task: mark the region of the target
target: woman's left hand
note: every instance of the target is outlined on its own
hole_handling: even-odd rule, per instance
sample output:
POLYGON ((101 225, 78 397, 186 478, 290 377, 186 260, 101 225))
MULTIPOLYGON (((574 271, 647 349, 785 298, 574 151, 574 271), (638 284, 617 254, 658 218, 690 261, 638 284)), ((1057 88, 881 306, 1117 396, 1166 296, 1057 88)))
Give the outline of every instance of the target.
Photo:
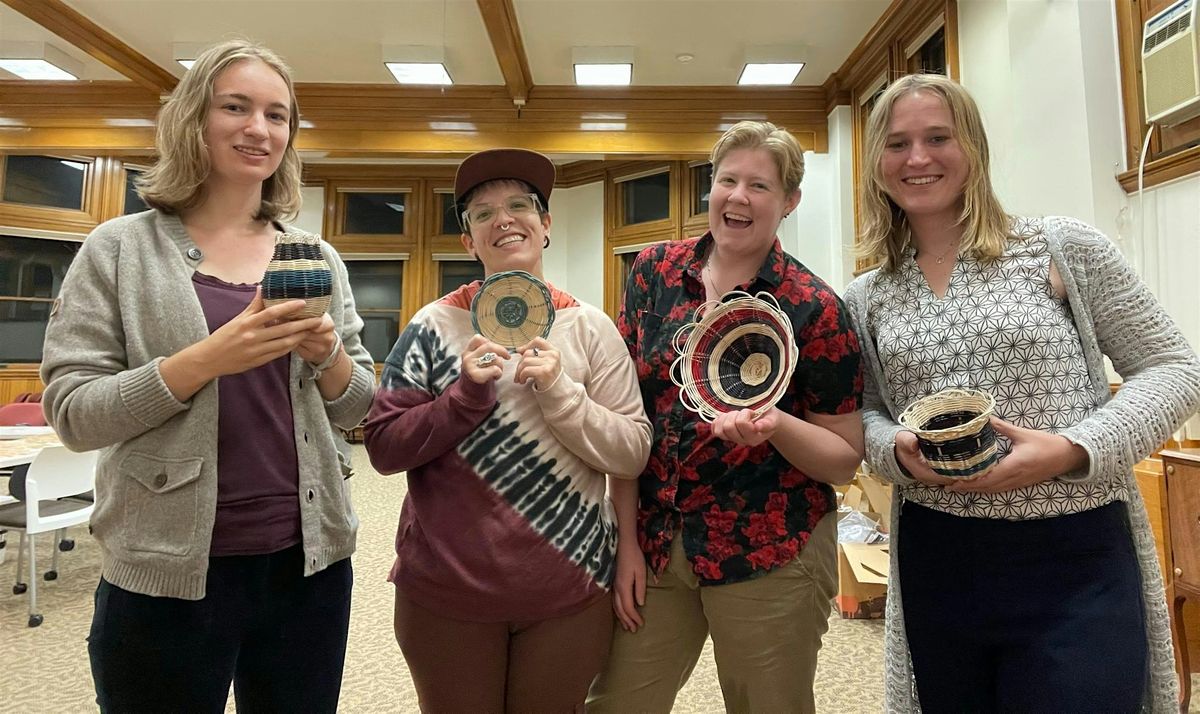
POLYGON ((295 349, 298 355, 307 362, 318 365, 330 357, 336 343, 335 325, 330 315, 326 313, 322 317, 320 324, 314 329, 309 331, 301 342, 295 349))
POLYGON ((998 493, 1043 482, 1086 466, 1088 462, 1087 451, 1062 436, 1039 430, 1020 427, 993 415, 991 424, 996 433, 1009 439, 1012 445, 1011 451, 1001 459, 984 475, 968 481, 959 481, 945 487, 947 491, 998 493))
POLYGON ((543 338, 538 337, 518 348, 517 352, 521 355, 515 371, 514 381, 519 384, 530 383, 539 391, 544 391, 550 388, 557 379, 561 370, 561 357, 559 351, 543 338))
POLYGON ((734 412, 728 412, 718 415, 712 424, 713 434, 719 438, 741 445, 751 447, 757 446, 771 438, 779 426, 780 411, 773 407, 755 420, 752 410, 744 409, 734 412))

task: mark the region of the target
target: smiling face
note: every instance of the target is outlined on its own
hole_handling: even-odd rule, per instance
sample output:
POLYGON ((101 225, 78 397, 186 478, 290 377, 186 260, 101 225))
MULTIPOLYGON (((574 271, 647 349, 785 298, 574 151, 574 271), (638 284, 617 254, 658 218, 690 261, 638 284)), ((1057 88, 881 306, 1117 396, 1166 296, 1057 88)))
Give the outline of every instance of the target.
POLYGON ((950 110, 942 98, 931 91, 917 91, 906 94, 894 102, 880 161, 880 170, 884 191, 913 220, 942 220, 952 223, 957 222, 962 209, 963 193, 969 174, 969 161, 959 142, 950 110))
POLYGON ((736 149, 729 151, 715 168, 709 202, 709 227, 716 243, 723 250, 744 254, 755 254, 769 249, 775 239, 778 227, 784 215, 791 212, 801 199, 799 190, 788 192, 784 189, 779 169, 771 153, 764 147, 736 149))
POLYGON ((537 209, 526 211, 510 210, 508 206, 523 207, 529 202, 513 201, 514 197, 524 196, 532 190, 523 183, 509 180, 499 180, 487 183, 474 190, 466 207, 467 214, 476 214, 484 207, 491 207, 485 220, 472 220, 467 233, 462 234, 461 239, 464 249, 483 263, 486 275, 507 270, 524 270, 538 277, 542 277, 542 256, 544 241, 551 224, 550 213, 538 214, 537 209))
POLYGON ((278 169, 289 140, 290 93, 284 80, 274 69, 256 58, 234 62, 216 76, 204 131, 204 141, 208 148, 211 169, 208 180, 253 185, 262 183, 278 169))

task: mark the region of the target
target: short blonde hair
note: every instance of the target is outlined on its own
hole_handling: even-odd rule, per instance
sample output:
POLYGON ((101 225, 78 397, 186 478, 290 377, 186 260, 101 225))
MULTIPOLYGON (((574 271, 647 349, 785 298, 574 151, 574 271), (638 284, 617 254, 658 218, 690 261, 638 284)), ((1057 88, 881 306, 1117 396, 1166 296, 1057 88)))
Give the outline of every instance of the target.
POLYGON ((958 220, 964 231, 960 249, 984 260, 1001 256, 1010 235, 1010 219, 996 196, 990 181, 990 157, 987 137, 979 110, 974 100, 962 86, 945 76, 936 74, 916 74, 902 77, 891 84, 878 99, 868 118, 866 130, 860 206, 864 229, 858 247, 859 254, 872 260, 879 259, 884 271, 892 271, 898 266, 911 242, 910 228, 905 213, 886 193, 881 166, 895 102, 905 95, 927 92, 940 96, 950 111, 955 139, 967 159, 968 173, 963 192, 963 208, 958 220))
POLYGON ((763 148, 771 155, 779 171, 779 176, 787 195, 798 190, 804 174, 804 162, 803 151, 799 143, 791 133, 769 122, 747 120, 736 123, 721 136, 714 146, 711 156, 711 163, 715 175, 721 161, 732 151, 739 149, 750 149, 763 148))
POLYGON ((288 141, 280 166, 263 184, 261 204, 255 218, 261 220, 285 219, 294 217, 300 208, 302 163, 293 145, 299 126, 298 104, 289 68, 273 51, 247 40, 232 40, 213 46, 201 53, 160 110, 157 121, 156 138, 157 163, 136 180, 137 191, 146 204, 167 213, 176 214, 199 205, 204 201, 203 184, 212 170, 204 135, 216 77, 234 63, 246 60, 260 60, 279 74, 287 86, 290 100, 288 141))

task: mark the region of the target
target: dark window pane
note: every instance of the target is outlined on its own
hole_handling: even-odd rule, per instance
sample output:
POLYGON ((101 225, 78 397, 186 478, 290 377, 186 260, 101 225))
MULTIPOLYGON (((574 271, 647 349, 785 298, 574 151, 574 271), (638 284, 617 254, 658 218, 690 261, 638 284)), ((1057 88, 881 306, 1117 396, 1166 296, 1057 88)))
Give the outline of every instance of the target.
POLYGON ((0 298, 0 363, 27 362, 41 362, 43 342, 51 305, 51 301, 41 302, 14 301, 0 298))
POLYGON ((442 193, 437 194, 440 203, 441 211, 440 234, 445 235, 459 235, 462 231, 457 213, 457 207, 452 194, 442 193))
POLYGON ((403 193, 346 193, 344 231, 348 234, 403 234, 407 195, 403 193))
POLYGON ((404 263, 398 260, 388 261, 367 261, 351 260, 346 262, 349 280, 357 307, 361 309, 379 309, 400 310, 402 303, 402 284, 404 263))
POLYGON ((623 292, 639 252, 636 251, 619 254, 620 262, 620 283, 623 292))
POLYGON ((57 296, 70 263, 80 246, 78 242, 47 239, 41 239, 0 236, 0 297, 20 297, 49 299, 57 296))
POLYGON ((705 214, 708 210, 713 170, 710 162, 691 169, 693 179, 694 193, 692 200, 693 210, 693 215, 705 214))
POLYGON ((623 193, 625 224, 628 225, 669 218, 670 190, 670 175, 668 171, 620 183, 623 193))
POLYGON ((360 314, 365 323, 360 337, 365 348, 376 362, 383 362, 389 354, 399 335, 399 318, 397 313, 368 313, 360 314))
POLYGON ((124 215, 145 211, 149 208, 136 192, 134 182, 141 174, 141 172, 127 169, 126 173, 125 192, 124 215))
POLYGON ((440 261, 440 293, 444 295, 476 280, 481 280, 485 277, 483 267, 480 262, 472 260, 470 261, 440 261))
POLYGON ((5 169, 3 201, 17 203, 78 210, 82 210, 84 178, 87 164, 85 163, 40 156, 8 156, 5 169))
POLYGON ((914 56, 917 63, 916 70, 920 73, 927 73, 947 75, 947 67, 944 28, 939 28, 918 50, 914 56))

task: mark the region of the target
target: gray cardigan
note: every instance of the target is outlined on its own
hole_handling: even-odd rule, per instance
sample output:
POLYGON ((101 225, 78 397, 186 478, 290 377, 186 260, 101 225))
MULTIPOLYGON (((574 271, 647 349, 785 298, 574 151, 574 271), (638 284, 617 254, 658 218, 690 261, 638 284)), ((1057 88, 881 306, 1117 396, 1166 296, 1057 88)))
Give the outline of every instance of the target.
MULTIPOLYGON (((1164 443, 1176 427, 1200 409, 1200 358, 1114 245, 1094 228, 1070 218, 1048 217, 1044 219, 1016 219, 1015 232, 1020 236, 1036 230, 1045 236, 1052 260, 1062 277, 1085 356, 1092 389, 1102 406, 1081 422, 1060 432, 1089 452, 1090 469, 1064 477, 1082 480, 1124 479, 1128 485, 1130 526, 1142 575, 1150 681, 1142 711, 1178 712, 1178 690, 1163 582, 1147 513, 1132 471, 1134 465, 1164 443), (1124 380, 1122 388, 1111 397, 1103 357, 1107 356, 1124 380)), ((875 270, 862 275, 847 288, 845 300, 861 342, 866 366, 863 415, 866 434, 866 459, 877 474, 898 485, 915 483, 899 470, 893 447, 899 412, 889 396, 878 387, 886 382, 878 354, 866 327, 870 290, 879 270, 875 270)), ((886 609, 885 676, 886 712, 919 712, 904 628, 896 543, 900 533, 900 489, 893 486, 891 569, 886 609)))
MULTIPOLYGON (((102 552, 102 576, 117 587, 144 594, 196 600, 203 598, 217 497, 217 427, 219 378, 208 384, 186 402, 176 400, 163 381, 158 365, 164 358, 209 336, 205 318, 190 280, 201 255, 178 218, 153 210, 108 221, 88 235, 68 272, 47 329, 41 375, 46 385, 43 408, 64 445, 76 451, 100 449, 92 527, 102 552)), ((344 479, 349 472, 348 447, 332 427, 354 428, 368 412, 375 385, 374 363, 358 338, 363 322, 356 312, 344 265, 330 245, 321 243, 334 277, 330 314, 354 363, 350 384, 339 398, 326 403, 312 380, 312 370, 293 352, 289 380, 299 467, 298 478, 305 575, 310 575, 354 552, 357 523, 344 479)))

